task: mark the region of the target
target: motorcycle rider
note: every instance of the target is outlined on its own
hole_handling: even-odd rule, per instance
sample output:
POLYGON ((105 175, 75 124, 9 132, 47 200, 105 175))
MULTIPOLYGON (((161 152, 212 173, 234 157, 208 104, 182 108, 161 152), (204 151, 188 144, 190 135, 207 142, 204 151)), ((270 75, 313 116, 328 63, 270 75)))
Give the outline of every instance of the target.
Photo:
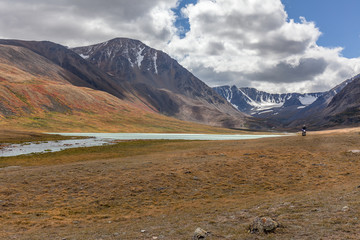
POLYGON ((302 130, 302 136, 306 136, 306 129, 307 129, 306 125, 303 125, 302 130))

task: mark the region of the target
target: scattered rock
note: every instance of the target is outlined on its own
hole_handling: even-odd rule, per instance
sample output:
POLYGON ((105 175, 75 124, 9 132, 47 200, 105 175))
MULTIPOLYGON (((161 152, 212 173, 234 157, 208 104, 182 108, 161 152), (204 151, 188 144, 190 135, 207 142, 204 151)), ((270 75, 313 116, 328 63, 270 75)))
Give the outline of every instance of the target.
POLYGON ((265 233, 265 234, 274 232, 279 226, 279 223, 269 217, 256 217, 252 223, 249 227, 249 232, 252 233, 265 233))
POLYGON ((345 212, 349 211, 350 208, 348 206, 344 206, 342 209, 343 212, 345 212))
POLYGON ((194 233, 192 240, 206 239, 205 238, 211 233, 204 230, 205 229, 197 228, 194 233))
POLYGON ((146 232, 146 230, 142 230, 139 232, 144 233, 146 232))

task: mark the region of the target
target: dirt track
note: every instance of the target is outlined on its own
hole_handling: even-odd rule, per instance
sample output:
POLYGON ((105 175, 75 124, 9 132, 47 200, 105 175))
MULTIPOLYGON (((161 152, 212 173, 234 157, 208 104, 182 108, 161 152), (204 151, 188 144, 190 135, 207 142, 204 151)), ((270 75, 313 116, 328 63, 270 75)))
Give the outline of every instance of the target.
MULTIPOLYGON (((360 149, 360 134, 356 129, 351 132, 333 132, 329 135, 309 133, 307 137, 301 136, 241 141, 230 141, 186 142, 180 141, 159 143, 155 147, 146 142, 137 148, 138 154, 104 159, 100 153, 95 160, 76 162, 76 157, 72 156, 72 162, 51 165, 51 153, 45 163, 30 167, 21 166, 22 159, 19 167, 1 168, 0 173, 0 239, 185 239, 190 239, 197 226, 213 233, 208 239, 360 239, 360 197, 360 154, 348 153, 348 150, 360 149), (282 226, 274 234, 264 235, 249 234, 246 228, 253 218, 263 215, 271 216, 280 222, 282 226)), ((11 161, 6 160, 6 165, 11 166, 11 161)))

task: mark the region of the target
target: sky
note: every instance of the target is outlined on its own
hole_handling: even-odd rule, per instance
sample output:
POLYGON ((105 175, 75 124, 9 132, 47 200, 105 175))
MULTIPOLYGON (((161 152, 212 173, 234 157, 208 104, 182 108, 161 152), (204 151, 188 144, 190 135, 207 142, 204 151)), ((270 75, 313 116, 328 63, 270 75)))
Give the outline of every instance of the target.
POLYGON ((199 78, 210 86, 233 85, 240 87, 252 87, 272 93, 326 91, 347 79, 360 73, 360 13, 360 0, 354 0, 227 0, 62 0, 52 1, 46 0, 0 0, 0 39, 49 40, 69 47, 82 46, 99 43, 118 37, 126 37, 140 40, 149 46, 167 53, 199 78))

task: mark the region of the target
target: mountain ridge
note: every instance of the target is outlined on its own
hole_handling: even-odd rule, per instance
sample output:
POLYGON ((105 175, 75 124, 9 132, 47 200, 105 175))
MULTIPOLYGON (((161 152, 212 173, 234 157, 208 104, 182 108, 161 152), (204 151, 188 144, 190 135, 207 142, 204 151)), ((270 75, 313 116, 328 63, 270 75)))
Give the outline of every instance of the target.
POLYGON ((346 125, 347 121, 351 126, 359 122, 357 114, 360 104, 357 99, 360 98, 360 89, 360 75, 356 76, 348 79, 326 92, 308 93, 303 94, 297 93, 272 94, 251 88, 238 88, 235 86, 224 86, 213 88, 222 96, 240 110, 255 117, 266 119, 275 126, 282 128, 297 128, 301 125, 308 124, 316 128, 336 127, 336 123, 346 125), (350 121, 346 120, 346 116, 354 118, 350 121))
MULTIPOLYGON (((121 77, 121 74, 113 74, 100 68, 102 66, 91 63, 72 50, 58 44, 47 41, 39 41, 5 40, 0 40, 1 45, 5 46, 18 47, 29 51, 41 57, 47 65, 57 69, 53 71, 47 71, 38 67, 42 65, 36 66, 36 61, 25 63, 25 59, 15 55, 11 56, 18 61, 18 67, 23 70, 32 74, 35 78, 39 76, 43 77, 52 74, 47 78, 60 79, 65 83, 78 87, 83 87, 106 92, 118 98, 127 102, 131 105, 149 112, 160 113, 169 117, 175 117, 180 120, 191 121, 197 123, 217 126, 239 128, 246 128, 245 124, 247 117, 236 110, 219 96, 215 93, 204 83, 198 79, 166 54, 148 47, 146 50, 158 54, 160 60, 162 58, 165 60, 160 62, 152 55, 153 63, 160 63, 150 68, 152 75, 163 74, 162 78, 152 78, 148 84, 149 76, 149 71, 146 69, 142 72, 137 69, 133 71, 132 67, 142 68, 148 59, 144 56, 143 58, 136 55, 136 59, 132 56, 133 63, 128 62, 125 73, 137 75, 142 77, 134 79, 121 77)), ((139 41, 128 39, 131 43, 144 45, 139 41)), ((258 124, 255 120, 255 125, 258 124)))
POLYGON ((215 92, 216 91, 234 106, 241 111, 254 116, 254 115, 259 116, 265 112, 263 111, 275 111, 275 109, 281 109, 281 107, 286 107, 293 106, 302 107, 307 106, 311 104, 319 97, 323 94, 319 92, 315 93, 307 93, 303 94, 297 93, 291 93, 275 94, 269 93, 252 88, 247 87, 239 88, 234 85, 230 86, 226 85, 227 86, 214 87, 215 92))
POLYGON ((179 119, 189 121, 233 128, 244 128, 248 117, 235 109, 208 86, 164 52, 152 48, 137 40, 125 38, 116 38, 109 41, 89 46, 79 47, 73 48, 72 50, 94 65, 100 68, 108 74, 117 78, 119 83, 126 88, 131 89, 132 93, 142 99, 161 113, 169 116, 173 116, 179 119))

